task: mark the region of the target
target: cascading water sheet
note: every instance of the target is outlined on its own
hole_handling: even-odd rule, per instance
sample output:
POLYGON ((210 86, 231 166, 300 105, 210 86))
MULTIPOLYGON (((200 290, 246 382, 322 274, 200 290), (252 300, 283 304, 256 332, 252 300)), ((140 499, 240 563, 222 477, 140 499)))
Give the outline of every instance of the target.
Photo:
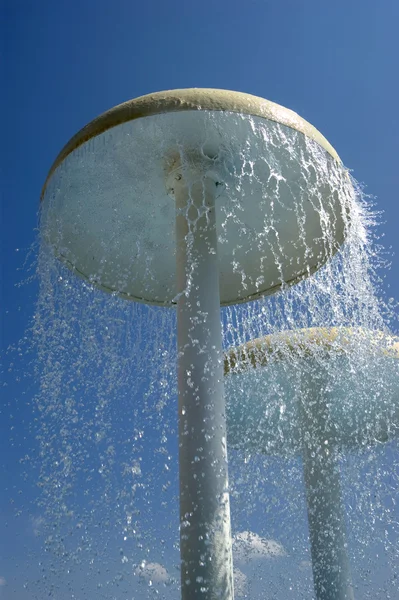
MULTIPOLYGON (((199 111, 194 115, 195 133, 189 149, 189 133, 182 142, 175 133, 178 120, 194 118, 190 111, 129 121, 97 136, 69 155, 50 177, 42 207, 38 269, 40 288, 33 329, 40 390, 35 397, 40 496, 36 518, 46 553, 41 559, 44 578, 31 585, 32 598, 41 598, 49 590, 59 600, 74 598, 178 598, 180 585, 176 351, 175 274, 174 204, 165 186, 164 173, 152 172, 152 165, 177 159, 167 151, 172 142, 181 165, 189 165, 194 154, 200 153, 219 188, 216 203, 224 350, 265 335, 300 328, 339 326, 388 332, 392 310, 379 299, 375 271, 380 258, 370 235, 374 216, 345 169, 318 142, 287 126, 253 116, 199 111), (133 178, 138 182, 134 197, 129 189, 133 178), (169 223, 169 235, 164 235, 164 222, 169 223), (111 158, 105 149, 114 147, 111 158), (275 296, 263 296, 281 289, 275 296)), ((232 512, 235 597, 268 598, 277 600, 313 598, 302 464, 300 455, 256 454, 248 436, 239 448, 228 447, 232 512)), ((340 451, 339 460, 356 598, 394 598, 397 591, 397 526, 398 446, 392 431, 386 441, 340 451)), ((291 410, 276 401, 281 395, 281 373, 271 373, 265 388, 274 425, 274 443, 291 410)), ((367 408, 370 368, 361 349, 350 358, 349 368, 358 402, 367 408)), ((382 402, 398 380, 385 379, 380 371, 377 389, 382 402)), ((339 379, 343 368, 338 359, 323 364, 332 379, 339 379)), ((292 378, 299 370, 297 358, 283 367, 292 378)))

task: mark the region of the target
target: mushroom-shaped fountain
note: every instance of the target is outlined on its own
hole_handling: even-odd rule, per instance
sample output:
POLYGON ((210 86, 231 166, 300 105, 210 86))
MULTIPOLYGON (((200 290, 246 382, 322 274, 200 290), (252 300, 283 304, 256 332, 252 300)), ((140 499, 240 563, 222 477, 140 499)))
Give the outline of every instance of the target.
POLYGON ((226 352, 225 359, 228 447, 283 457, 302 455, 314 586, 317 600, 350 600, 354 598, 347 550, 345 517, 341 499, 340 478, 338 458, 341 451, 363 448, 399 437, 399 340, 377 332, 342 327, 338 328, 315 328, 287 331, 257 339, 226 352))
POLYGON ((315 128, 291 111, 266 100, 238 92, 204 89, 188 89, 156 93, 131 100, 106 112, 87 125, 64 147, 51 169, 42 193, 42 226, 45 238, 56 254, 72 271, 98 288, 129 300, 164 306, 177 306, 181 547, 183 599, 232 598, 232 570, 223 377, 220 305, 234 304, 269 294, 312 274, 336 252, 346 236, 353 196, 353 186, 334 149, 315 128))

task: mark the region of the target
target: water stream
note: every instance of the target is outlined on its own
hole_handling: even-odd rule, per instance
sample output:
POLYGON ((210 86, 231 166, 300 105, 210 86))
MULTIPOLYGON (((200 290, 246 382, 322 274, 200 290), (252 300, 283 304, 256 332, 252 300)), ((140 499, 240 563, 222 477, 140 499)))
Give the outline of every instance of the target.
MULTIPOLYGON (((40 491, 36 525, 44 551, 40 558, 42 575, 30 585, 32 598, 132 600, 158 597, 166 600, 179 598, 179 549, 176 348, 176 314, 173 308, 133 302, 95 288, 87 278, 79 278, 67 267, 76 259, 66 242, 68 235, 84 236, 92 219, 100 233, 103 222, 115 221, 114 237, 95 237, 90 243, 96 258, 113 250, 117 262, 98 261, 96 282, 112 288, 117 265, 119 282, 131 294, 130 281, 146 278, 137 295, 159 301, 157 260, 174 260, 165 256, 174 239, 163 239, 157 229, 151 241, 146 240, 144 211, 138 208, 134 218, 142 220, 141 233, 132 241, 122 192, 109 207, 101 190, 123 177, 124 185, 145 169, 153 148, 144 144, 148 130, 139 121, 125 124, 124 137, 115 129, 99 136, 71 155, 52 177, 42 211, 37 275, 41 283, 32 330, 35 341, 35 374, 41 385, 35 399, 40 491), (86 187, 81 193, 67 182, 87 176, 93 182, 98 164, 102 166, 95 193, 87 202, 86 187), (107 164, 104 148, 114 143, 119 161, 107 164), (128 163, 126 155, 141 156, 137 164, 128 163), (69 203, 74 196, 75 210, 72 218, 69 203)), ((241 143, 242 153, 234 157, 230 130, 210 115, 203 133, 202 149, 211 161, 214 130, 222 139, 215 169, 225 168, 230 175, 222 184, 218 226, 221 262, 232 265, 233 279, 240 282, 240 299, 262 292, 264 260, 275 266, 270 279, 282 288, 277 294, 234 305, 228 284, 221 315, 225 350, 266 335, 292 329, 334 326, 389 333, 397 327, 394 308, 380 298, 381 252, 374 237, 375 215, 359 186, 312 141, 277 123, 265 130, 257 120, 236 116, 236 125, 244 141, 248 131, 255 131, 255 142, 241 143), (318 234, 317 248, 325 265, 306 279, 296 265, 298 255, 311 262, 318 234), (283 243, 280 230, 289 222, 293 228, 293 243, 283 243), (243 201, 252 203, 260 196, 259 208, 248 219, 243 201), (347 239, 338 253, 333 241, 337 227, 347 239), (295 166, 290 174, 281 169, 282 156, 295 166), (308 237, 307 223, 313 219, 317 225, 313 239, 308 237)), ((229 457, 236 598, 314 599, 301 457, 295 454, 257 454, 250 438, 239 449, 229 448, 229 457)), ((399 599, 398 582, 399 462, 397 421, 390 426, 388 439, 340 451, 339 458, 350 556, 356 599, 399 599)), ((367 412, 371 386, 386 416, 394 414, 388 404, 398 391, 399 371, 385 378, 383 370, 370 369, 371 356, 360 342, 343 367, 338 358, 319 357, 332 380, 350 372, 350 390, 342 402, 367 412)), ((281 394, 281 374, 271 368, 267 383, 253 370, 251 385, 263 386, 270 407, 281 394)), ((166 130, 154 116, 150 127, 157 155, 163 156, 174 127, 174 115, 166 130)), ((300 358, 287 354, 284 367, 288 375, 301 369, 300 358)), ((166 194, 161 217, 174 223, 173 203, 166 194)), ((279 428, 288 417, 279 403, 273 434, 278 442, 279 428)), ((152 219, 157 210, 155 202, 145 207, 152 219)), ((191 155, 180 148, 180 158, 189 161, 191 155)), ((173 282, 163 281, 173 299, 173 282)), ((84 272, 86 255, 79 268, 84 272)))

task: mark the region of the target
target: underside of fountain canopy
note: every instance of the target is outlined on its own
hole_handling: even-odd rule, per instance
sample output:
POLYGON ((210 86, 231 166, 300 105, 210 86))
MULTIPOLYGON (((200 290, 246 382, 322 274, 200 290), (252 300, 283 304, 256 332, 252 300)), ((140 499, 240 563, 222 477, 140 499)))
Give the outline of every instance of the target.
POLYGON ((294 283, 313 273, 336 252, 345 237, 353 190, 349 178, 334 149, 315 128, 292 111, 264 99, 243 93, 206 89, 186 89, 151 94, 124 103, 103 114, 83 128, 63 149, 51 169, 42 193, 45 236, 60 259, 78 275, 105 291, 116 293, 124 298, 153 304, 170 305, 176 302, 176 243, 173 180, 183 173, 192 175, 194 166, 200 178, 211 180, 215 187, 220 299, 222 305, 234 304, 275 292, 283 285, 294 283))
POLYGON ((312 411, 315 407, 312 397, 301 392, 301 378, 322 373, 329 390, 329 414, 325 432, 331 443, 343 451, 386 442, 399 436, 399 339, 378 331, 370 331, 360 328, 328 327, 284 331, 253 340, 239 347, 230 349, 225 355, 224 362, 229 439, 229 446, 269 454, 289 457, 301 453, 303 447, 299 403, 303 404, 306 410, 312 411))

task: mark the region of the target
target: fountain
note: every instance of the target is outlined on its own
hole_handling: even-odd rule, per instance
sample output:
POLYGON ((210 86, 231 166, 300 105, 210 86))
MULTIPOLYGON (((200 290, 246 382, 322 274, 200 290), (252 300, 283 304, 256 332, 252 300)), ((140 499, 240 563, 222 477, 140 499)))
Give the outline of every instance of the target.
POLYGON ((383 443, 399 437, 399 396, 398 375, 399 341, 381 333, 349 328, 312 328, 283 332, 252 341, 240 347, 231 349, 225 356, 226 394, 228 405, 228 442, 231 447, 288 457, 297 454, 301 455, 303 463, 314 586, 317 600, 350 600, 354 599, 347 549, 345 515, 342 507, 338 457, 341 452, 383 443), (271 395, 265 392, 273 379, 276 384, 271 395))
POLYGON ((129 101, 108 111, 87 125, 65 146, 52 167, 43 189, 41 223, 43 240, 59 260, 86 283, 117 297, 156 306, 177 307, 179 430, 181 587, 183 599, 233 598, 232 569, 220 307, 258 299, 306 279, 333 257, 346 237, 356 211, 353 186, 334 149, 318 131, 292 111, 262 99, 236 92, 193 89, 156 93, 129 101))

